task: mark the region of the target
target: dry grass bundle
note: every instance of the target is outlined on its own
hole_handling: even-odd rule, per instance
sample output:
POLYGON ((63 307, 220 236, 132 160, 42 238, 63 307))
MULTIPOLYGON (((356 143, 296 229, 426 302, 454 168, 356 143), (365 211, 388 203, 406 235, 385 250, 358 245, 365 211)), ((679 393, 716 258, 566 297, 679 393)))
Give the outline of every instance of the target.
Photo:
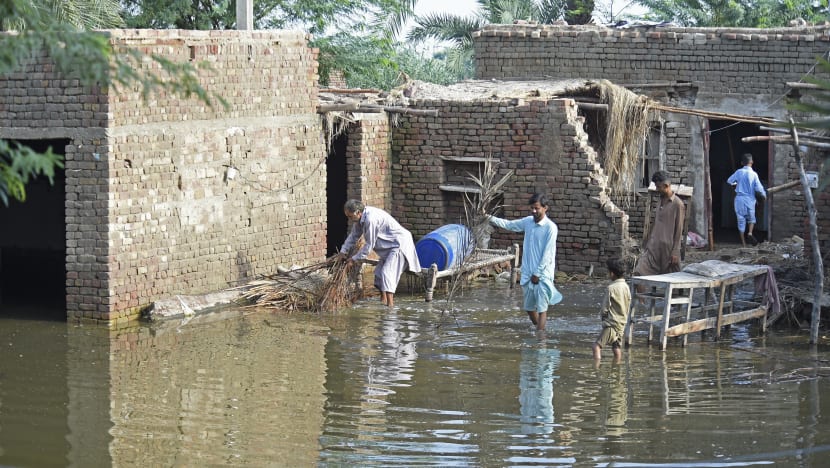
MULTIPOLYGON (((489 237, 493 229, 490 225, 486 215, 492 213, 499 207, 503 187, 513 174, 512 169, 498 179, 497 168, 498 162, 489 155, 480 168, 478 175, 468 174, 468 179, 478 187, 478 193, 472 195, 465 193, 464 198, 465 224, 472 233, 472 238, 467 240, 461 239, 460 252, 469 252, 473 251, 466 242, 475 243, 474 247, 487 248, 489 243, 489 237)), ((465 267, 475 256, 474 254, 465 256, 456 268, 457 272, 451 276, 447 298, 448 309, 452 311, 452 303, 456 294, 463 286, 465 275, 465 267)))
POLYGON ((471 197, 468 193, 464 193, 464 205, 466 224, 471 228, 477 247, 482 248, 489 248, 489 239, 492 229, 485 215, 491 214, 500 207, 499 202, 503 187, 514 173, 511 169, 499 179, 497 179, 497 168, 498 162, 489 155, 480 167, 479 175, 468 174, 468 178, 478 187, 479 193, 471 197))
MULTIPOLYGON (((273 308, 290 311, 332 312, 350 306, 363 295, 363 291, 357 287, 360 264, 350 264, 336 255, 323 262, 306 267, 285 272, 252 282, 242 288, 246 289, 243 298, 251 302, 252 306, 273 308)), ((362 238, 348 254, 347 258, 359 250, 363 245, 362 238)))
POLYGON ((607 104, 608 110, 606 117, 606 133, 604 167, 608 175, 611 189, 617 194, 629 194, 634 192, 637 167, 643 144, 646 139, 650 125, 650 113, 653 103, 645 96, 639 95, 606 80, 602 80, 598 82, 600 102, 607 104))
MULTIPOLYGON (((331 263, 328 269, 328 274, 323 285, 320 287, 318 300, 312 309, 317 312, 332 312, 344 308, 349 307, 356 301, 362 297, 362 291, 353 286, 357 283, 357 277, 360 273, 360 265, 355 263, 349 263, 345 260, 338 260, 334 259, 331 263)), ((354 249, 349 255, 352 255, 358 249, 354 249)))

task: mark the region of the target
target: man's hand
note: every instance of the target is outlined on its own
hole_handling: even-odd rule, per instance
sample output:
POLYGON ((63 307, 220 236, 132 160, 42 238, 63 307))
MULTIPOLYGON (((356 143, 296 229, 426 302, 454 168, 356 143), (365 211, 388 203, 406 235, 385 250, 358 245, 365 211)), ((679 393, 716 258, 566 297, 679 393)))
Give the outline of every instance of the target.
POLYGON ((673 265, 679 265, 680 263, 680 259, 678 255, 672 255, 670 259, 670 264, 673 265))
POLYGON ((539 277, 535 275, 532 275, 530 279, 532 284, 538 284, 539 282, 539 277))

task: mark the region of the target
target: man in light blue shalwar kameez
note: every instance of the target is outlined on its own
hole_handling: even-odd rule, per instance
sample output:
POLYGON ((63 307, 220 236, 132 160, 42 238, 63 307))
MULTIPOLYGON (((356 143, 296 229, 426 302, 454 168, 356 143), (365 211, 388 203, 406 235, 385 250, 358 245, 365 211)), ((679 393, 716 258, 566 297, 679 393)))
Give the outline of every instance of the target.
POLYGON ((753 235, 753 230, 756 223, 755 209, 756 201, 756 193, 760 194, 766 200, 766 192, 763 187, 756 172, 752 168, 753 162, 753 158, 751 154, 747 153, 742 156, 742 161, 743 167, 739 169, 728 178, 727 182, 735 188, 736 192, 734 207, 737 218, 737 225, 741 242, 745 246, 747 240, 755 246, 758 242, 753 235), (746 231, 746 239, 744 234, 746 231))
POLYGON ((558 227, 546 214, 548 207, 548 201, 546 196, 542 194, 534 194, 529 201, 532 216, 511 221, 489 216, 489 221, 492 225, 515 232, 524 232, 524 237, 522 251, 521 278, 520 283, 523 289, 524 297, 523 306, 531 321, 535 325, 537 330, 544 330, 546 325, 546 314, 549 306, 554 305, 562 300, 562 296, 554 286, 554 279, 557 235, 558 227))

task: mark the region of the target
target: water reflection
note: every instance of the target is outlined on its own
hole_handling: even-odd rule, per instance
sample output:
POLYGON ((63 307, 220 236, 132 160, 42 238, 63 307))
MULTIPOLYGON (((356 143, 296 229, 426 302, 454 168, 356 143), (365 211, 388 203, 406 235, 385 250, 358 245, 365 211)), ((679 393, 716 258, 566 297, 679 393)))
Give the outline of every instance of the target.
POLYGON ((333 316, 284 316, 240 310, 197 316, 189 321, 115 331, 62 324, 0 320, 0 465, 24 466, 241 465, 267 466, 352 465, 525 466, 728 466, 772 463, 783 466, 823 466, 830 455, 830 423, 822 413, 830 388, 822 370, 830 354, 821 346, 812 354, 792 337, 773 334, 755 340, 756 333, 735 326, 720 342, 694 341, 684 348, 673 342, 665 352, 646 346, 641 334, 618 365, 606 359, 596 368, 589 348, 598 331, 594 311, 564 305, 552 314, 547 337, 538 337, 517 305, 519 298, 507 289, 489 288, 464 292, 451 312, 417 298, 398 298, 399 308, 390 311, 373 301, 333 316))
POLYGON ((521 433, 526 434, 550 434, 553 430, 554 417, 553 398, 555 371, 558 365, 560 353, 558 349, 548 349, 546 339, 521 349, 520 377, 519 383, 520 391, 519 397, 521 418, 521 433))

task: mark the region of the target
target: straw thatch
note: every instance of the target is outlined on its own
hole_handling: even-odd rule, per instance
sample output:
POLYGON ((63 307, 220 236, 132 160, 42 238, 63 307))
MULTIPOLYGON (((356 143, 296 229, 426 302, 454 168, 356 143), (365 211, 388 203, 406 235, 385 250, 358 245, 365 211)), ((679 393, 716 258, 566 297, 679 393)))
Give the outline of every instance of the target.
POLYGON ((600 102, 608 106, 605 121, 605 150, 603 166, 609 179, 609 185, 612 191, 617 194, 629 194, 634 192, 636 173, 641 151, 650 127, 650 113, 653 103, 645 96, 636 94, 623 87, 615 85, 608 80, 601 80, 596 83, 599 93, 600 102))
POLYGON ((250 302, 252 306, 272 308, 289 311, 332 312, 348 307, 365 295, 360 286, 359 276, 361 272, 359 263, 345 261, 364 245, 361 239, 353 248, 345 258, 337 255, 317 264, 284 272, 254 281, 243 287, 246 290, 242 297, 250 302))

